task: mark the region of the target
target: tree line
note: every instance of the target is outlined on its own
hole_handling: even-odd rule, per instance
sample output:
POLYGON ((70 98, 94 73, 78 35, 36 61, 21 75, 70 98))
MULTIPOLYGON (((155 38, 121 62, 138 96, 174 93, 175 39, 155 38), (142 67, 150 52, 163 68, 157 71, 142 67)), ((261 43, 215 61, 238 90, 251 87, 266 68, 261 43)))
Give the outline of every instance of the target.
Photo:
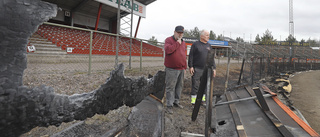
MULTIPOLYGON (((255 42, 258 44, 270 43, 277 42, 278 40, 273 38, 272 33, 272 32, 267 29, 263 35, 264 36, 259 36, 259 34, 257 34, 255 38, 255 42)), ((291 34, 282 42, 295 43, 308 43, 310 45, 316 45, 317 43, 317 41, 315 40, 311 40, 310 38, 307 40, 301 39, 300 41, 296 41, 298 40, 293 36, 291 34)))
MULTIPOLYGON (((263 34, 261 37, 259 34, 256 35, 254 43, 255 42, 256 44, 273 43, 279 41, 272 36, 272 32, 267 29, 263 34)), ((309 43, 309 45, 316 45, 317 43, 317 41, 315 40, 311 40, 310 38, 307 40, 301 39, 301 41, 297 41, 295 37, 291 35, 290 35, 282 42, 295 43, 309 43)), ((184 33, 184 37, 191 38, 195 38, 199 39, 200 37, 200 31, 202 31, 198 29, 198 27, 193 28, 195 29, 191 29, 189 30, 185 29, 184 33)), ((219 35, 215 34, 211 29, 209 32, 209 39, 214 40, 221 40, 221 41, 225 40, 226 36, 225 38, 222 34, 219 35)), ((152 36, 148 41, 149 44, 157 45, 158 41, 155 37, 156 36, 152 36)), ((235 41, 240 42, 244 42, 243 38, 239 37, 236 37, 235 41)))

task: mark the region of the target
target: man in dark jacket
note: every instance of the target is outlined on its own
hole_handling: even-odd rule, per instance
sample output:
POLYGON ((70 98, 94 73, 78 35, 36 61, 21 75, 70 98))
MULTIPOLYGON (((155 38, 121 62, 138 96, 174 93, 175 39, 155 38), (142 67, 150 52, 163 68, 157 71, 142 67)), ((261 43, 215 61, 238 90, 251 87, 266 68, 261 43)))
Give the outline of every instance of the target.
POLYGON ((164 47, 165 51, 165 61, 164 61, 166 76, 165 80, 166 82, 166 106, 167 104, 166 112, 172 114, 173 112, 173 106, 179 107, 180 108, 184 108, 179 103, 181 92, 183 88, 183 86, 184 74, 187 67, 186 58, 186 45, 184 41, 182 39, 184 30, 184 26, 177 26, 174 31, 174 35, 167 38, 166 38, 164 47))
MULTIPOLYGON (((191 99, 191 104, 195 104, 197 94, 200 82, 200 77, 202 76, 203 70, 206 64, 206 60, 208 51, 212 49, 209 43, 208 44, 209 38, 209 32, 205 30, 202 30, 200 33, 200 40, 192 44, 189 54, 188 64, 190 73, 192 76, 192 80, 191 99)), ((216 74, 216 70, 215 62, 213 62, 213 76, 214 78, 216 74)), ((203 96, 202 100, 204 103, 205 99, 205 96, 203 96)))

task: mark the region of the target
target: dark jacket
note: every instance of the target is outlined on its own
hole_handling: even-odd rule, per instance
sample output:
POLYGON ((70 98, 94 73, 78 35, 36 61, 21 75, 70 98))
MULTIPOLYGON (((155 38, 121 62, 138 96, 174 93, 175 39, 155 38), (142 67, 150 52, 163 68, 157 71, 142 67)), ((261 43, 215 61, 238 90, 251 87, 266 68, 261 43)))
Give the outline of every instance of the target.
MULTIPOLYGON (((209 50, 213 50, 212 49, 209 43, 204 43, 200 41, 197 41, 192 44, 189 54, 188 65, 190 69, 192 67, 202 69, 204 68, 206 64, 207 54, 209 50)), ((214 62, 213 63, 213 68, 215 69, 216 67, 215 62, 214 62)), ((213 60, 214 61, 214 58, 213 60)))

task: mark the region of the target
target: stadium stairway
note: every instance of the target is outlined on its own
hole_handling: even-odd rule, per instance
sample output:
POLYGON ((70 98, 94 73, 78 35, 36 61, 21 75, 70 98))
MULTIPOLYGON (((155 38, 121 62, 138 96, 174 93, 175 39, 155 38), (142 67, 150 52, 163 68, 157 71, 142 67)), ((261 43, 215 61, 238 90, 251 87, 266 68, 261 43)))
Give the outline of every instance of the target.
POLYGON ((63 50, 59 47, 58 47, 54 44, 46 39, 41 37, 39 34, 35 33, 29 38, 28 46, 34 46, 35 50, 34 52, 27 52, 30 54, 34 54, 51 55, 65 55, 67 54, 65 50, 63 50))

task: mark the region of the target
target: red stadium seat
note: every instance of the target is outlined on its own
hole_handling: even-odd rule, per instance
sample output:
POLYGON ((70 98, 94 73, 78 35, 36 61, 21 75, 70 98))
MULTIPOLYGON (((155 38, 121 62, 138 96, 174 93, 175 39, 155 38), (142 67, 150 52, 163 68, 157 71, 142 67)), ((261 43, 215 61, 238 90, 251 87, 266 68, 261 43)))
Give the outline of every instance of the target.
MULTIPOLYGON (((90 42, 90 33, 86 31, 64 28, 56 26, 46 25, 40 25, 36 33, 52 42, 54 44, 55 44, 63 50, 66 50, 67 47, 74 47, 72 53, 67 54, 89 54, 90 42)), ((96 33, 92 44, 93 54, 106 55, 115 55, 116 49, 116 37, 104 34, 96 33)), ((142 43, 142 51, 144 56, 157 56, 162 57, 163 52, 161 48, 151 45, 147 43, 142 43)), ((119 47, 119 55, 129 55, 130 47, 130 38, 120 38, 119 47)), ((132 44, 132 50, 133 56, 140 56, 140 48, 141 42, 133 39, 132 44)))

